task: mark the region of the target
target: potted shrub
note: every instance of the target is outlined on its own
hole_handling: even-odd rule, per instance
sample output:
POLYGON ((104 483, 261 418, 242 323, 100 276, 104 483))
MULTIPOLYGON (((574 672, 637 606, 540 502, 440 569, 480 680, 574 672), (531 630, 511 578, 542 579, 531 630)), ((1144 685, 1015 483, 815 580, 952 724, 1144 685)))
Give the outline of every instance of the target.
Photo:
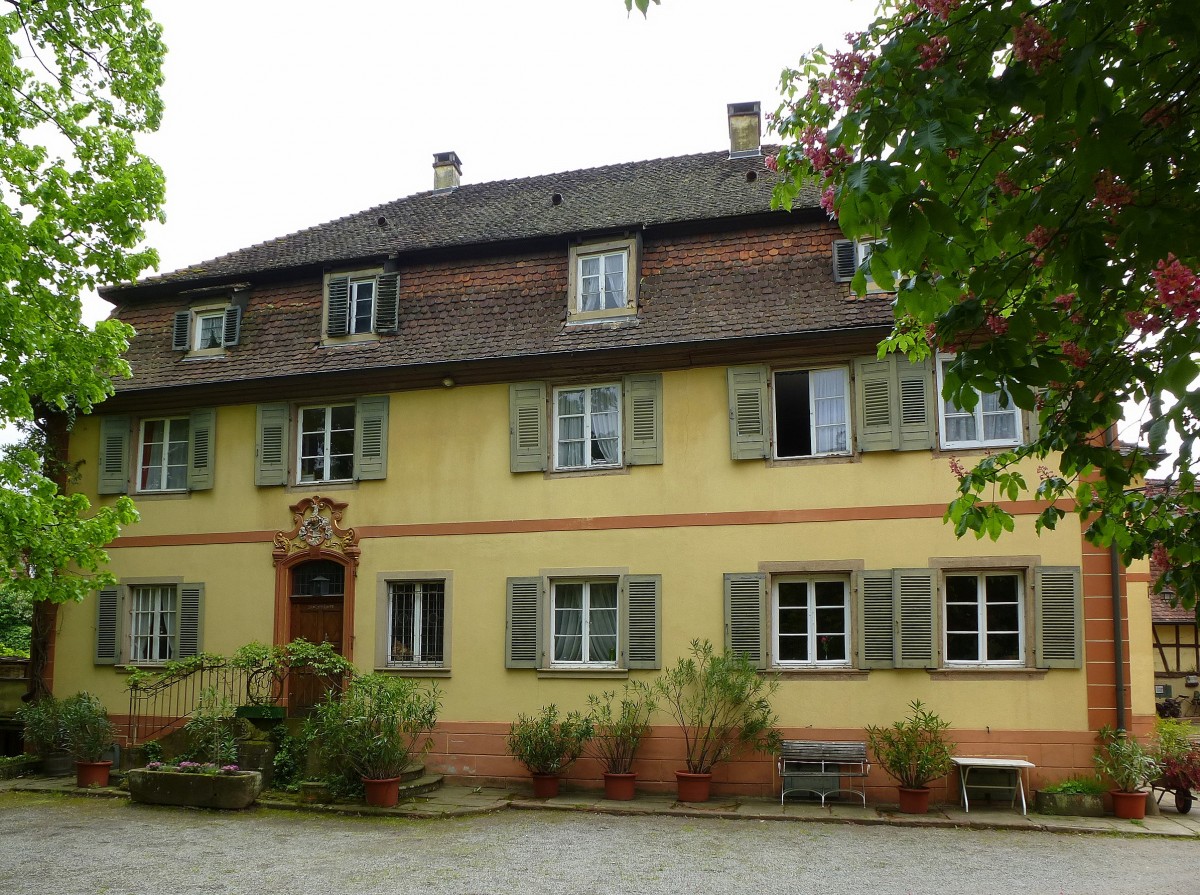
POLYGON ((557 707, 553 704, 543 707, 536 715, 528 716, 522 714, 511 724, 507 742, 507 751, 525 766, 532 776, 535 798, 549 798, 558 795, 561 774, 579 758, 592 733, 592 722, 578 711, 573 711, 560 718, 557 707))
POLYGON ((432 743, 427 737, 435 725, 441 703, 441 695, 436 684, 427 689, 412 679, 380 674, 371 674, 353 678, 342 695, 331 694, 315 711, 313 743, 331 767, 351 770, 360 777, 366 789, 366 803, 379 807, 394 807, 398 801, 400 778, 414 756, 426 752, 432 743))
POLYGON ((1035 793, 1036 810, 1042 814, 1060 816, 1078 816, 1093 817, 1104 816, 1105 812, 1103 796, 1107 789, 1098 777, 1071 777, 1046 786, 1035 793))
POLYGON ((127 777, 130 795, 134 801, 149 804, 233 810, 244 809, 254 803, 263 786, 262 774, 258 772, 241 770, 237 765, 220 765, 184 760, 176 762, 151 761, 143 768, 129 770, 127 777))
POLYGON ((620 694, 612 691, 589 695, 589 717, 594 731, 588 747, 602 763, 606 800, 630 800, 634 797, 636 777, 632 770, 632 763, 641 740, 649 728, 649 718, 657 706, 649 687, 642 682, 628 681, 620 694))
POLYGON ((929 710, 917 699, 909 704, 910 714, 904 719, 895 722, 889 727, 866 726, 868 745, 877 763, 899 783, 899 808, 902 813, 923 814, 928 811, 930 793, 928 783, 949 774, 955 743, 945 734, 951 725, 929 710))
POLYGON ((686 771, 676 771, 679 801, 706 802, 710 793, 712 768, 742 750, 777 751, 781 739, 775 726, 779 721, 769 701, 779 687, 776 679, 763 676, 744 655, 730 653, 716 654, 710 641, 692 640, 689 653, 654 681, 653 690, 680 727, 684 738, 686 771))
POLYGON ((80 692, 64 699, 61 704, 61 719, 63 743, 75 762, 77 786, 84 787, 108 785, 112 760, 105 758, 115 743, 115 730, 108 716, 108 712, 97 697, 86 692, 80 692))
POLYGON ((1135 739, 1117 731, 1107 724, 1098 733, 1099 742, 1094 755, 1094 762, 1098 772, 1114 781, 1116 789, 1110 791, 1115 816, 1124 819, 1141 819, 1145 817, 1146 793, 1142 788, 1161 774, 1162 766, 1150 751, 1135 739))
POLYGON ((61 701, 50 695, 23 705, 16 710, 15 717, 24 724, 23 733, 25 744, 32 749, 42 762, 43 771, 49 776, 63 776, 70 773, 73 763, 63 744, 61 721, 61 701))
POLYGON ((1200 746, 1192 738, 1195 728, 1190 722, 1180 720, 1159 718, 1155 725, 1155 755, 1161 766, 1161 776, 1154 784, 1162 788, 1173 790, 1176 808, 1182 814, 1189 813, 1193 801, 1192 790, 1200 790, 1200 746))

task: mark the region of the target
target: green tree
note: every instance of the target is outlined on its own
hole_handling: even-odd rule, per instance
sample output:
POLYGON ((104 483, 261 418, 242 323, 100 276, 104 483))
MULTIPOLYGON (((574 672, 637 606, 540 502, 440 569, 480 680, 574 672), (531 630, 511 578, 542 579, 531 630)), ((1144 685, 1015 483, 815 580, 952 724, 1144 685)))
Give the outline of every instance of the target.
MULTIPOLYGON (((1200 159, 1196 111, 1200 88, 1200 5, 1191 0, 883 0, 874 22, 842 52, 816 48, 783 73, 784 102, 771 122, 783 141, 776 160, 783 179, 775 200, 785 208, 814 185, 848 237, 876 241, 868 272, 879 285, 896 291, 894 330, 880 351, 952 353, 942 395, 969 409, 987 391, 1037 414, 1040 432, 1034 443, 994 453, 960 472, 959 492, 946 513, 958 533, 997 537, 1015 522, 999 502, 1031 493, 1046 504, 1035 521, 1039 531, 1077 512, 1092 543, 1117 547, 1126 562, 1155 553, 1167 568, 1161 582, 1191 608, 1200 585, 1200 502, 1194 470, 1200 406, 1200 159), (1117 443, 1114 432, 1126 406, 1145 407, 1134 444, 1117 443), (1166 489, 1147 494, 1140 480, 1176 444, 1166 489)), ((862 294, 866 270, 852 284, 862 294)))
POLYGON ((70 471, 65 466, 66 433, 76 414, 88 412, 112 392, 112 377, 129 375, 122 355, 132 330, 116 320, 89 327, 81 321, 81 295, 100 284, 133 279, 157 261, 154 252, 141 247, 145 222, 161 218, 163 179, 160 169, 136 149, 135 135, 157 129, 162 109, 158 93, 165 50, 157 27, 141 0, 110 3, 75 0, 5 0, 0 6, 0 51, 0 424, 18 429, 25 439, 0 457, 0 566, 9 571, 0 587, 0 599, 11 606, 32 605, 34 693, 45 690, 41 675, 56 603, 81 599, 88 590, 107 581, 105 545, 137 515, 125 497, 110 507, 93 509, 82 495, 65 493, 70 471))

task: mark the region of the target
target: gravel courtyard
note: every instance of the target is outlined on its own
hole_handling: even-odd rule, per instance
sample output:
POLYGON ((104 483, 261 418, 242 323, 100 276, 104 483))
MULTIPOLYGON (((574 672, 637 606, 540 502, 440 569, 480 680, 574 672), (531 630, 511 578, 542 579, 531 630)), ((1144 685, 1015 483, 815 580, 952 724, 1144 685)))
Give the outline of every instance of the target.
POLYGON ((639 893, 823 893, 973 893, 1195 893, 1200 879, 1200 853, 1195 842, 1132 837, 910 828, 669 817, 624 817, 582 813, 510 811, 492 815, 442 820, 379 820, 259 810, 235 814, 147 807, 119 801, 4 792, 0 797, 0 893, 106 894, 111 895, 252 893, 302 895, 340 893, 420 893, 424 895, 508 895, 639 893))

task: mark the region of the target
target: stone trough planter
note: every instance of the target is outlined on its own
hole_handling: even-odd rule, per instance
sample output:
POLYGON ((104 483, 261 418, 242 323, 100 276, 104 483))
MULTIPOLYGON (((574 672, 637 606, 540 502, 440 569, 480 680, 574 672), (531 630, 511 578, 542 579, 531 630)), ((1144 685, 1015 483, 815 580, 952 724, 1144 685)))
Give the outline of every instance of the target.
POLYGON ((142 769, 130 770, 127 777, 130 794, 134 801, 150 804, 237 810, 245 808, 254 803, 262 788, 262 775, 256 771, 241 771, 236 773, 216 775, 142 769))
POLYGON ((1103 794, 1073 793, 1050 793, 1038 790, 1035 795, 1035 804, 1037 812, 1044 815, 1061 816, 1101 817, 1106 815, 1103 794))

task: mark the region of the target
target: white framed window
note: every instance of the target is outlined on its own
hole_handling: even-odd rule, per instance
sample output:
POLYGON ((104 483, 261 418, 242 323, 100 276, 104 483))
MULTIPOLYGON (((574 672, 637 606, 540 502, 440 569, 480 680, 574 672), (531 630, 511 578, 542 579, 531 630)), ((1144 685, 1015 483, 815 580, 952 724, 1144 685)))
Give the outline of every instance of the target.
POLYGON ((195 311, 194 340, 191 350, 200 351, 223 349, 225 342, 225 325, 226 313, 223 309, 195 311))
POLYGON ((844 576, 803 576, 783 575, 774 577, 772 584, 772 609, 773 653, 777 666, 849 666, 851 662, 850 642, 851 626, 849 580, 844 576))
POLYGON ((188 487, 188 460, 190 425, 189 416, 158 419, 145 419, 140 422, 138 490, 142 492, 171 491, 185 491, 188 487))
POLYGON ((418 665, 442 666, 445 660, 446 592, 444 580, 408 581, 392 581, 388 583, 388 648, 386 663, 389 667, 402 667, 418 665))
POLYGON ((850 453, 850 427, 849 376, 847 367, 833 367, 823 369, 778 371, 774 373, 774 449, 776 458, 789 458, 846 454, 850 453))
POLYGON ((582 579, 578 580, 555 580, 551 582, 552 618, 552 663, 559 665, 616 666, 619 653, 618 630, 618 579, 582 579))
POLYGON ((617 382, 593 385, 554 388, 554 468, 560 470, 618 467, 622 464, 621 423, 621 386, 617 382))
POLYGON ((348 307, 347 333, 352 334, 362 334, 372 332, 374 328, 376 284, 375 277, 351 280, 349 288, 350 293, 348 307))
POLYGON ((944 625, 943 655, 947 665, 991 665, 1020 666, 1025 664, 1024 584, 1023 575, 1016 571, 946 572, 943 579, 944 625))
POLYGON ((348 481, 353 479, 355 462, 355 427, 356 409, 354 403, 301 408, 299 412, 300 424, 298 428, 298 483, 348 481))
POLYGON ((608 319, 636 313, 637 261, 638 242, 634 237, 571 246, 569 253, 570 272, 569 277, 568 315, 569 321, 580 322, 608 319))
POLYGON ((177 657, 178 620, 179 613, 177 588, 173 585, 156 585, 152 586, 134 586, 130 588, 130 628, 128 661, 133 664, 155 664, 170 661, 177 657))
MULTIPOLYGON (((978 399, 971 411, 960 408, 954 401, 943 398, 939 401, 939 421, 942 447, 948 449, 1002 447, 1020 444, 1022 420, 1021 411, 1004 392, 976 392, 978 399)), ((943 390, 945 365, 953 361, 953 356, 939 355, 937 361, 937 383, 939 396, 943 390)))

